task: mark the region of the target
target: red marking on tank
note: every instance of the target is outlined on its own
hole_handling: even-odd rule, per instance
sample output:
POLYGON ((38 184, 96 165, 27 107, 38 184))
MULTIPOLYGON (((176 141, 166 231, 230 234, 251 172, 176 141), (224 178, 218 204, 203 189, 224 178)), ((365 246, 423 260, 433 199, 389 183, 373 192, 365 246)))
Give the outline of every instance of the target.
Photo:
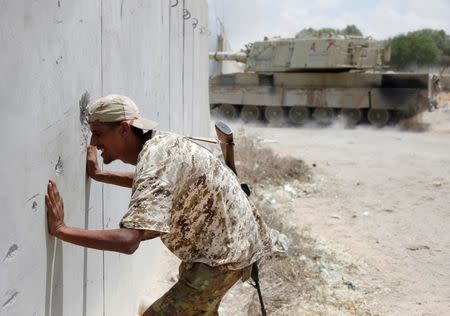
POLYGON ((335 41, 333 40, 328 40, 328 45, 326 50, 328 51, 332 46, 335 46, 335 41))

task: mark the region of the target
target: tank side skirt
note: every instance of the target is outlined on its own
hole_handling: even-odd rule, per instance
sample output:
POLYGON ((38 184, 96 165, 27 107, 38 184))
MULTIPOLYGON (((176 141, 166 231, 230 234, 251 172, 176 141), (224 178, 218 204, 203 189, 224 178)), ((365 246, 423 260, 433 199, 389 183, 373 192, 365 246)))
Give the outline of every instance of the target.
POLYGON ((279 106, 292 107, 292 106, 315 107, 342 108, 369 108, 368 89, 298 89, 275 87, 266 87, 254 86, 252 87, 212 87, 210 91, 210 103, 215 104, 225 103, 239 105, 279 106))

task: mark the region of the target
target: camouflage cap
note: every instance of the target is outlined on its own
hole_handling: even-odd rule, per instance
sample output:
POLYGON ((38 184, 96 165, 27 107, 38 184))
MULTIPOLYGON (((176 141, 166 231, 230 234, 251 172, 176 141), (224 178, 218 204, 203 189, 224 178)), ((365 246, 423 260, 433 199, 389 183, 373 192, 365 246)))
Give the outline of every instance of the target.
POLYGON ((112 122, 129 121, 129 124, 137 128, 145 130, 152 130, 159 125, 155 122, 142 117, 136 104, 129 98, 125 96, 112 94, 103 97, 97 100, 89 107, 88 118, 88 123, 97 122, 112 122))

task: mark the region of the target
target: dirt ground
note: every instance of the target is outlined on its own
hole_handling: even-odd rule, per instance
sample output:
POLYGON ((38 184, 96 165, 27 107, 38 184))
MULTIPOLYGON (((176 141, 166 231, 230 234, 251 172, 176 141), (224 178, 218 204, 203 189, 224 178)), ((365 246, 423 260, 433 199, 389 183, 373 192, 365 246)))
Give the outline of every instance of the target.
MULTIPOLYGON (((405 130, 398 126, 378 129, 363 125, 353 129, 347 129, 339 121, 327 128, 317 126, 273 128, 244 125, 245 134, 261 138, 263 143, 280 155, 298 157, 311 167, 313 175, 307 186, 286 185, 278 190, 267 192, 267 199, 289 223, 309 233, 317 242, 318 246, 333 252, 339 260, 355 267, 355 272, 342 278, 342 283, 347 285, 348 291, 339 295, 354 295, 355 291, 367 306, 368 314, 393 315, 450 315, 450 110, 450 101, 442 101, 439 109, 430 113, 424 113, 413 130, 405 130)), ((247 306, 254 291, 249 285, 239 285, 228 294, 221 307, 221 315, 247 315, 247 306)), ((170 277, 161 279, 161 292, 177 278, 173 272, 170 277)), ((161 272, 174 268, 178 262, 168 252, 167 257, 168 263, 161 272)), ((346 310, 338 312, 319 312, 310 314, 359 314, 346 310)), ((230 124, 234 130, 239 129, 241 124, 230 124)), ((299 308, 297 313, 290 311, 285 314, 304 314, 299 308)), ((330 270, 340 270, 333 266, 330 270)))

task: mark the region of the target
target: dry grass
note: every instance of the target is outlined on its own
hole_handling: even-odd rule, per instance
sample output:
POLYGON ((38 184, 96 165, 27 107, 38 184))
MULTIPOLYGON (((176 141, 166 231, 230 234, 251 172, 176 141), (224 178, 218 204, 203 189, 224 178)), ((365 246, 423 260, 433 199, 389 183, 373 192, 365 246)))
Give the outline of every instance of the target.
MULTIPOLYGON (((252 137, 247 137, 241 131, 236 138, 236 158, 238 170, 242 179, 250 182, 255 189, 253 193, 253 199, 268 225, 288 236, 292 242, 286 254, 275 255, 262 262, 260 266, 260 274, 262 290, 268 314, 273 315, 372 315, 365 302, 354 289, 349 290, 348 286, 343 281, 343 273, 357 270, 354 265, 348 262, 341 261, 332 250, 322 248, 316 240, 309 235, 308 231, 302 230, 290 224, 289 220, 281 216, 277 210, 264 199, 264 194, 276 187, 287 183, 307 181, 311 179, 311 172, 304 162, 297 159, 280 157, 252 137), (331 280, 330 274, 338 274, 338 280, 331 280)), ((256 292, 248 306, 248 315, 261 315, 259 303, 256 292)))
POLYGON ((287 182, 295 180, 300 181, 309 181, 311 172, 302 160, 297 159, 290 157, 282 157, 274 153, 272 149, 263 146, 260 139, 246 136, 244 131, 240 130, 236 136, 236 161, 236 168, 241 179, 250 183, 257 184, 263 184, 280 185, 287 182))

